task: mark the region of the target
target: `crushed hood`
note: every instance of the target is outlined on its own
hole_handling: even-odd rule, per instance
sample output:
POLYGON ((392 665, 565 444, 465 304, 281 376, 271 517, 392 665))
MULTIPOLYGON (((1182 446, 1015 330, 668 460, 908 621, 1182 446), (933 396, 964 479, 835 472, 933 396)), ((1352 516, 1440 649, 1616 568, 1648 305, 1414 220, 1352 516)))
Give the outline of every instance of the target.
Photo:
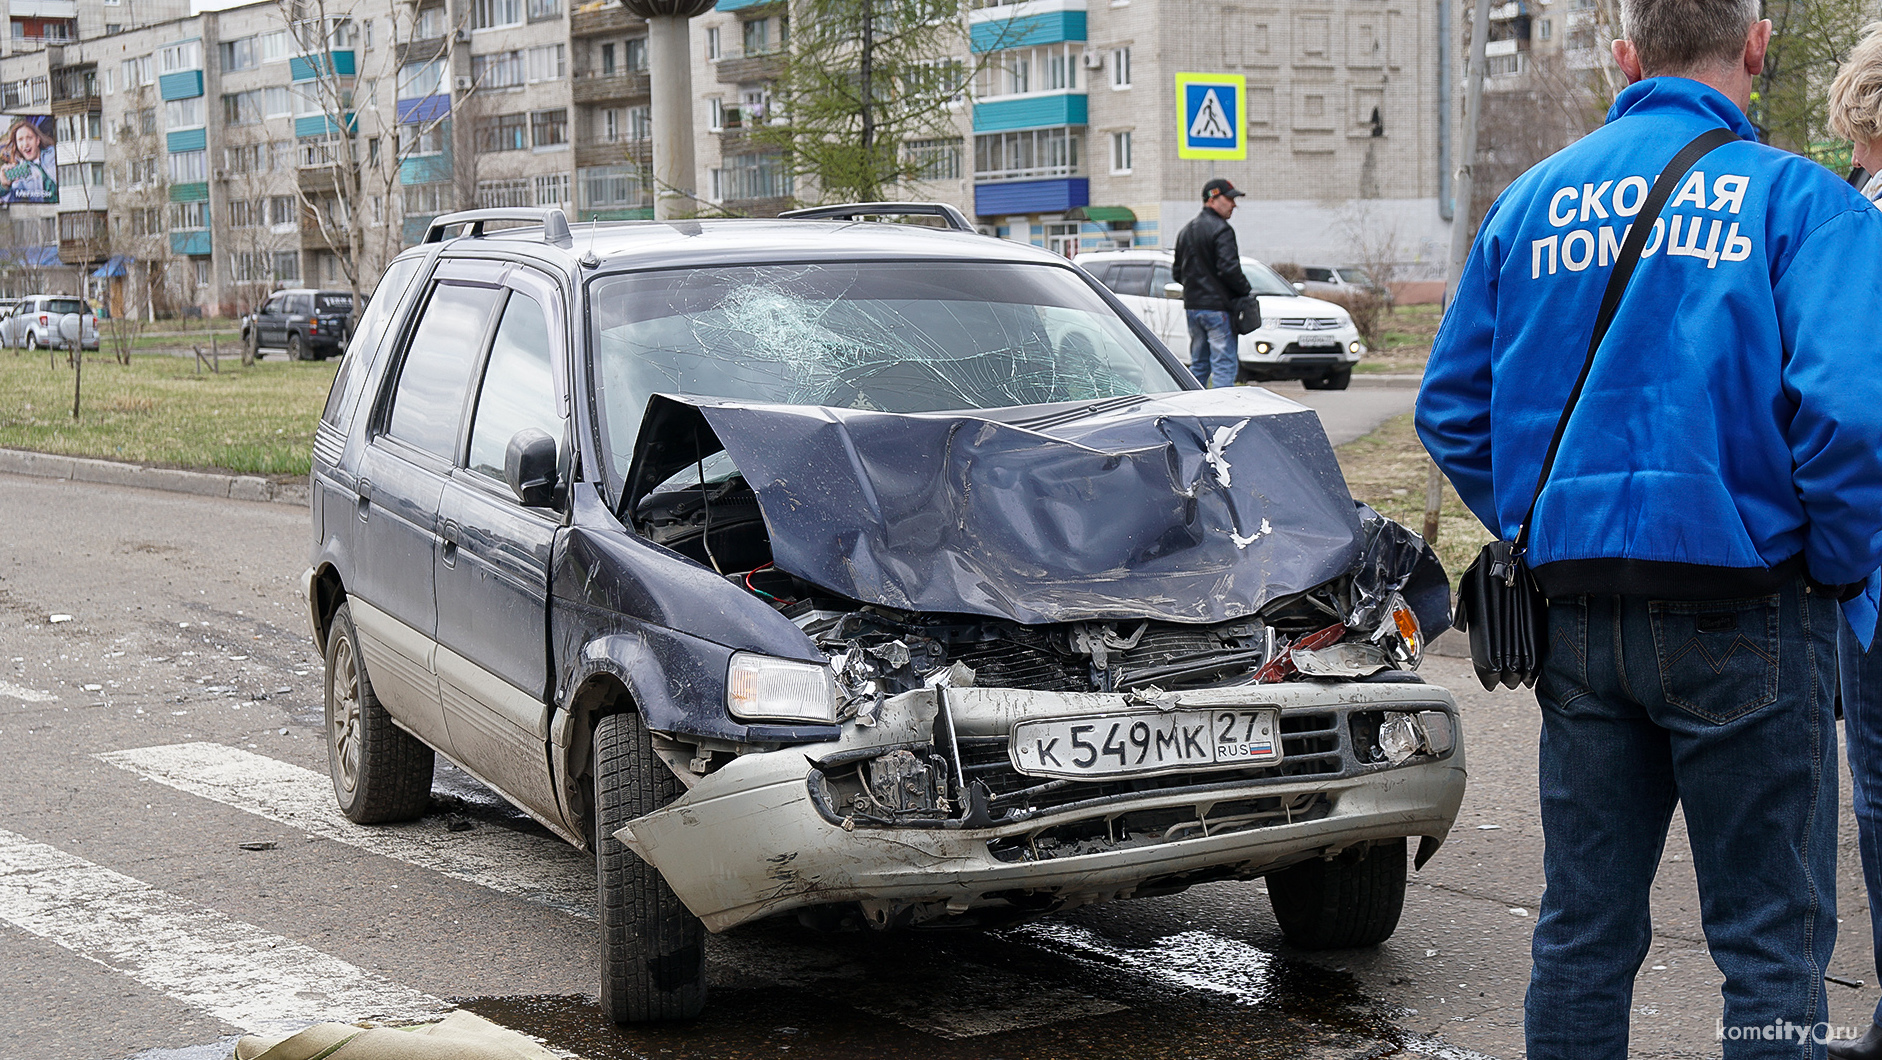
POLYGON ((1209 624, 1252 615, 1271 601, 1324 583, 1355 567, 1365 543, 1359 516, 1315 412, 1257 388, 1229 388, 1080 403, 962 412, 908 414, 659 395, 651 399, 629 483, 631 497, 721 444, 757 495, 778 568, 846 597, 904 610, 977 614, 1029 624, 1146 618, 1209 624))

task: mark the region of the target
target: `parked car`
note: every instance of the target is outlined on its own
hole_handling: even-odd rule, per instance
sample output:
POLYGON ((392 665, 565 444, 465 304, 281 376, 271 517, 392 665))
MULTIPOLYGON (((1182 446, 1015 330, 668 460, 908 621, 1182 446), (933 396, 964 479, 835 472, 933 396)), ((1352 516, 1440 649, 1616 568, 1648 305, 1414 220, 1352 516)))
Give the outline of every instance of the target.
POLYGON ((0 319, 0 342, 10 348, 40 349, 49 347, 64 348, 67 344, 60 331, 61 318, 73 314, 80 314, 80 338, 82 349, 99 349, 99 334, 93 309, 87 300, 65 295, 34 295, 20 299, 10 314, 0 319))
POLYGON ((572 239, 561 210, 483 210, 442 216, 387 269, 334 381, 312 448, 311 563, 302 580, 314 637, 324 655, 329 762, 340 810, 364 824, 425 814, 435 754, 444 754, 570 843, 597 853, 603 1010, 616 1022, 695 1016, 705 999, 704 933, 787 912, 823 926, 1003 925, 1100 900, 1171 894, 1210 881, 1264 878, 1282 930, 1300 946, 1362 947, 1392 935, 1402 911, 1409 837, 1422 867, 1452 829, 1466 781, 1454 699, 1415 674, 1425 641, 1449 623, 1449 580, 1423 540, 1351 499, 1314 412, 1259 388, 1204 390, 1111 295, 1058 255, 976 235, 952 206, 874 204, 770 219, 596 224, 572 239), (858 213, 936 214, 961 231, 842 220, 858 213), (535 222, 484 234, 486 222, 535 222))
POLYGON ((282 348, 291 360, 322 359, 343 351, 351 329, 353 302, 351 291, 341 290, 285 289, 274 293, 259 307, 242 319, 241 340, 257 356, 263 348, 282 348))
POLYGON ((1349 307, 1364 297, 1375 299, 1381 304, 1389 306, 1394 302, 1393 292, 1387 287, 1374 281, 1363 267, 1350 266, 1301 266, 1302 279, 1301 290, 1308 295, 1349 307))
MULTIPOLYGON (((1242 267, 1262 307, 1263 327, 1238 338, 1238 354, 1241 366, 1237 381, 1252 382, 1299 379, 1307 389, 1347 389, 1353 369, 1367 351, 1349 313, 1342 307, 1301 294, 1266 265, 1244 257, 1242 267)), ((1173 254, 1167 251, 1145 249, 1089 252, 1079 255, 1078 264, 1111 290, 1158 335, 1183 362, 1188 361, 1190 340, 1181 298, 1181 286, 1172 281, 1173 254)))

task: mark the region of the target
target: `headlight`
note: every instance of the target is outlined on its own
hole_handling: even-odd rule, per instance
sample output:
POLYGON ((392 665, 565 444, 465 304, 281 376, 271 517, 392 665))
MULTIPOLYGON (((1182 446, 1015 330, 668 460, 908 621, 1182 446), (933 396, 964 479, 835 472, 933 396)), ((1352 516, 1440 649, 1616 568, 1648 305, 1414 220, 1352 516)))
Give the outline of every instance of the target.
POLYGON ((1365 351, 1364 345, 1358 341, 1354 341, 1349 344, 1349 352, 1356 355, 1361 354, 1365 351))
POLYGON ((1257 354, 1265 355, 1272 351, 1272 347, 1270 343, 1263 341, 1256 343, 1255 347, 1257 354))
POLYGON ((771 720, 833 723, 835 719, 835 692, 833 679, 828 666, 780 659, 752 653, 741 652, 733 654, 728 668, 727 707, 733 716, 748 720, 771 720))

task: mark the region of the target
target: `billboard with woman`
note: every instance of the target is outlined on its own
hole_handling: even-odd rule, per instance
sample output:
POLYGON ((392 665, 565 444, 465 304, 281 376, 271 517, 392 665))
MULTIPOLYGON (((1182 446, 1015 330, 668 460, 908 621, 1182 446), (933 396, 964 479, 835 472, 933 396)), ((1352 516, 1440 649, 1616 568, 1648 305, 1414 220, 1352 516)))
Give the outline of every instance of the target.
POLYGON ((55 153, 54 118, 49 115, 0 115, 7 123, 4 141, 0 141, 0 204, 55 204, 59 202, 55 153))

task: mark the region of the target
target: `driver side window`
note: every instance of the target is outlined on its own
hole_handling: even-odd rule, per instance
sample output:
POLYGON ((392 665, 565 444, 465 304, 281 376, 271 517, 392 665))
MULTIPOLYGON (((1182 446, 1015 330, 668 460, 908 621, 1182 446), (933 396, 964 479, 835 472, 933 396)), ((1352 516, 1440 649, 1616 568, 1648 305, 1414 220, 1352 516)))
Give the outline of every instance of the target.
POLYGON ((473 471, 503 480, 506 450, 514 434, 531 427, 541 429, 561 445, 564 431, 555 406, 552 359, 553 348, 546 316, 538 301, 520 292, 512 290, 488 358, 473 420, 468 463, 473 471))

